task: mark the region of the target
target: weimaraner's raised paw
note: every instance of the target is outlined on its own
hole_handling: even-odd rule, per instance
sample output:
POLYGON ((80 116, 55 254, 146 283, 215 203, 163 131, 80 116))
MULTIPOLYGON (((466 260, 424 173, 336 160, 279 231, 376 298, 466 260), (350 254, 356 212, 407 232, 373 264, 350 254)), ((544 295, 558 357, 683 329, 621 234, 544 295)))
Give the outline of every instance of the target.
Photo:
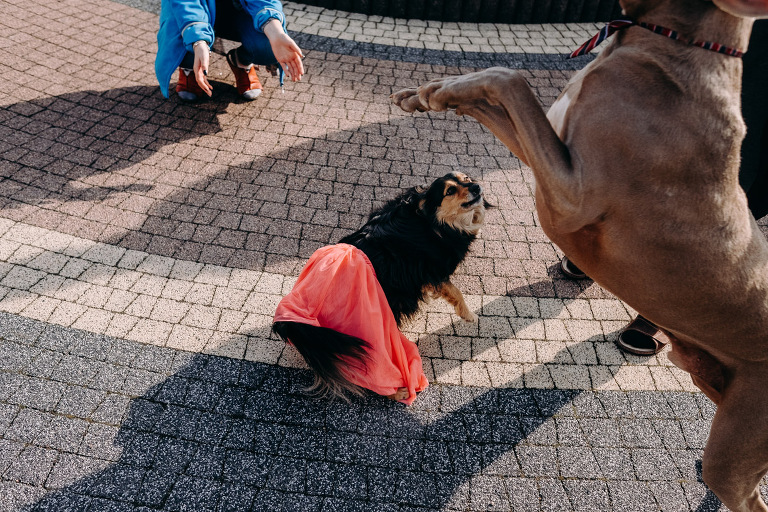
POLYGON ((399 91, 390 95, 392 102, 406 112, 424 112, 430 110, 428 104, 421 95, 422 87, 417 88, 410 88, 399 91))
POLYGON ((516 72, 501 68, 490 68, 485 70, 465 75, 447 77, 430 81, 416 88, 405 89, 391 95, 393 103, 408 112, 421 111, 433 111, 437 112, 471 106, 479 103, 486 104, 492 91, 503 88, 505 84, 516 72))
POLYGON ((407 89, 403 89, 390 95, 390 99, 392 103, 407 112, 412 112, 416 109, 411 107, 412 99, 417 93, 417 88, 409 88, 407 89))
POLYGON ((457 77, 451 77, 430 81, 416 88, 408 88, 395 93, 390 96, 394 104, 407 112, 445 111, 456 106, 456 102, 454 99, 454 89, 453 85, 458 82, 466 81, 467 76, 461 76, 457 77))
POLYGON ((415 89, 405 89, 396 93, 391 96, 393 103, 407 112, 425 112, 429 111, 440 112, 458 107, 462 102, 461 97, 474 86, 473 77, 469 75, 464 75, 453 77, 443 78, 426 83, 415 89))

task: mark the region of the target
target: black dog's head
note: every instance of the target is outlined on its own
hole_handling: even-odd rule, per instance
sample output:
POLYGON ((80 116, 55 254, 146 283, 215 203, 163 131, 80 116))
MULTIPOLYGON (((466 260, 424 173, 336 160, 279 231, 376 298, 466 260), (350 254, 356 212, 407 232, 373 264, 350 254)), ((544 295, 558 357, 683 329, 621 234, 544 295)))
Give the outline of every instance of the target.
POLYGON ((464 259, 484 222, 486 208, 491 206, 484 198, 481 186, 465 174, 454 172, 437 179, 428 187, 412 187, 372 212, 366 224, 355 232, 341 239, 340 242, 354 245, 367 255, 373 266, 397 321, 410 317, 418 310, 419 303, 424 297, 425 285, 437 286, 446 281, 464 259))
POLYGON ((457 231, 473 235, 477 234, 484 222, 485 210, 491 206, 484 198, 482 187, 465 174, 460 172, 455 172, 446 175, 434 181, 427 190, 419 191, 420 197, 418 207, 425 216, 432 218, 438 223, 457 231))

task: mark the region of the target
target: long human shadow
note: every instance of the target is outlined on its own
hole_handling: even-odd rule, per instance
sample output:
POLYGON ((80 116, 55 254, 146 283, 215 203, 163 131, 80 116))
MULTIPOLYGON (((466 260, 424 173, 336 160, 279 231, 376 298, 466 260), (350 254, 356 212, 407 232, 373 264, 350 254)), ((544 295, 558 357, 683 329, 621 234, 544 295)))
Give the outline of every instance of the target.
MULTIPOLYGON (((24 510, 76 510, 109 505, 168 510, 298 510, 302 511, 349 510, 381 511, 413 508, 475 510, 507 509, 511 499, 545 500, 553 509, 566 510, 581 507, 577 491, 565 492, 563 474, 575 475, 588 460, 561 461, 558 453, 579 418, 610 418, 608 412, 632 408, 622 393, 523 388, 523 381, 510 382, 510 387, 496 389, 438 385, 427 388, 410 408, 373 395, 354 399, 349 403, 312 398, 302 390, 312 381, 308 371, 192 353, 187 363, 172 375, 130 401, 114 441, 121 453, 111 463, 80 471, 81 478, 49 494, 24 510), (542 486, 531 495, 516 498, 508 487, 508 478, 521 477, 542 486)), ((613 479, 635 480, 632 467, 613 479)), ((610 509, 610 503, 589 502, 592 510, 610 509)), ((605 478, 600 471, 586 478, 605 478)), ((593 382, 594 389, 604 382, 593 382)))

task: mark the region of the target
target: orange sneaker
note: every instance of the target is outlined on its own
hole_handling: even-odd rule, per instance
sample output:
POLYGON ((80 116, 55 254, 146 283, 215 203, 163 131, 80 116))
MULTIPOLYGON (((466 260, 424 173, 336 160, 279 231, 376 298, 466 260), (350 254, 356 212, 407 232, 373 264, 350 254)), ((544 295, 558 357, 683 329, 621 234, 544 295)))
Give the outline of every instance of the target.
POLYGON ((256 73, 256 68, 252 64, 247 70, 238 66, 235 53, 236 49, 227 52, 226 59, 235 77, 237 89, 238 93, 248 100, 254 100, 262 93, 262 86, 256 73))
POLYGON ((178 79, 176 87, 176 92, 182 100, 191 102, 198 100, 206 95, 197 82, 194 73, 190 70, 186 70, 183 68, 179 68, 178 73, 178 79))

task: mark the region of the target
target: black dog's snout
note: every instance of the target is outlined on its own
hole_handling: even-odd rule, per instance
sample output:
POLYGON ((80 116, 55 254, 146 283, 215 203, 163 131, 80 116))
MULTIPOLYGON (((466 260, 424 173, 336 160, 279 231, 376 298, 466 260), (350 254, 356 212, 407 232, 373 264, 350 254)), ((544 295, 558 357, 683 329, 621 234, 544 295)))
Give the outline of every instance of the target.
POLYGON ((477 195, 481 193, 481 188, 479 184, 475 183, 471 183, 468 188, 470 192, 474 195, 477 195))

